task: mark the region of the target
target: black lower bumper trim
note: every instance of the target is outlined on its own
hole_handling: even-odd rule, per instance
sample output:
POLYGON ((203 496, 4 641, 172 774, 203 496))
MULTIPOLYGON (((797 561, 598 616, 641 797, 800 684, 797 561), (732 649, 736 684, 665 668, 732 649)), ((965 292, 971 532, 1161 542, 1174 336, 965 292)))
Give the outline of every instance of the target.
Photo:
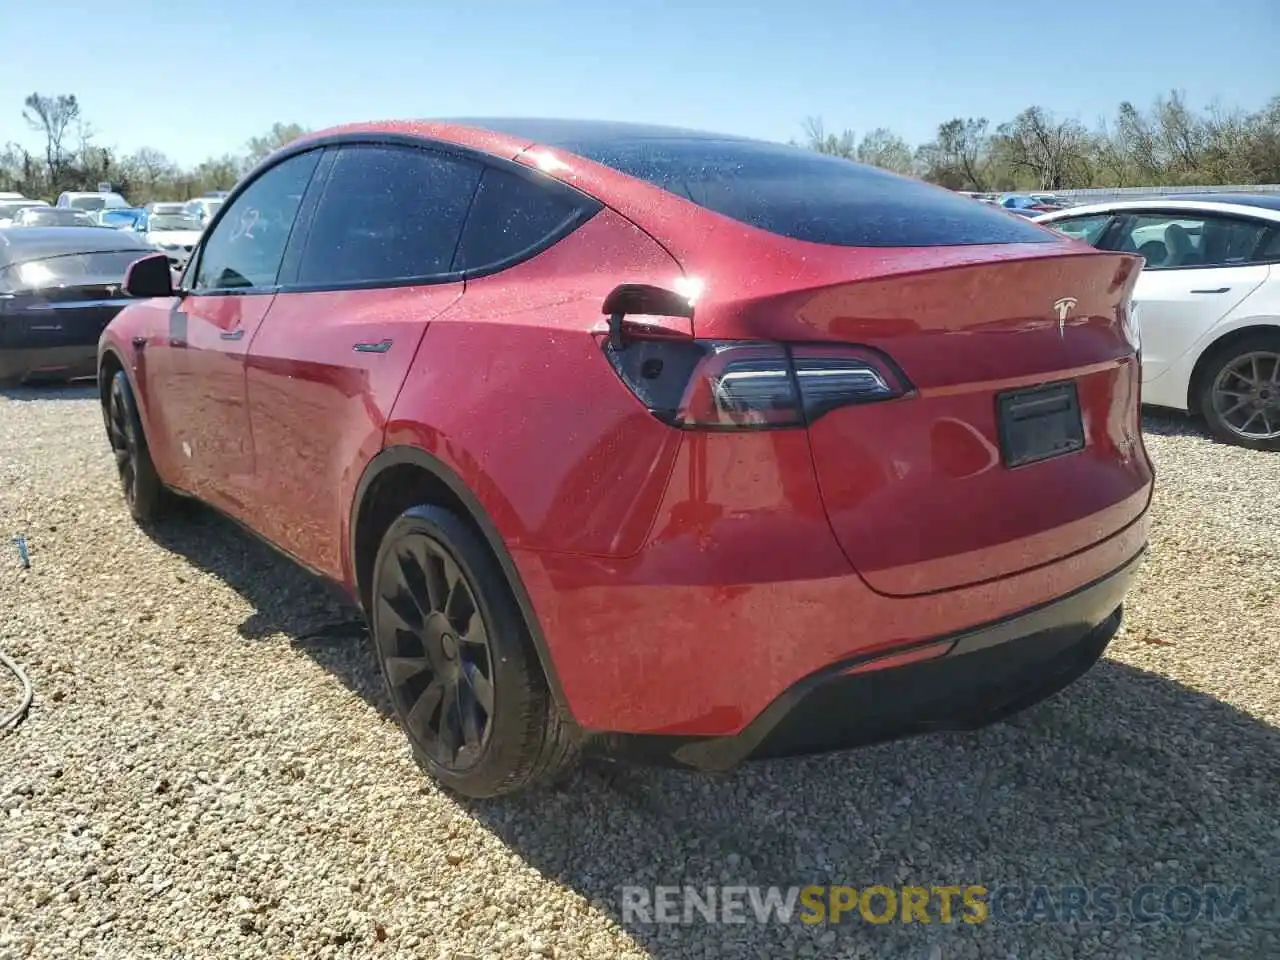
POLYGON ((725 737, 695 737, 601 732, 587 734, 584 752, 617 759, 710 771, 724 771, 747 759, 803 755, 867 745, 932 731, 972 729, 1000 720, 1046 699, 1084 675, 1101 656, 1121 624, 1123 599, 1143 558, 1141 552, 1119 569, 1067 596, 1000 621, 949 636, 934 638, 915 646, 953 645, 943 655, 899 666, 848 673, 869 659, 865 657, 832 665, 808 677, 783 693, 737 735, 725 737))
POLYGON ((41 348, 0 348, 0 383, 17 383, 57 381, 96 376, 97 366, 97 341, 91 343, 41 348))

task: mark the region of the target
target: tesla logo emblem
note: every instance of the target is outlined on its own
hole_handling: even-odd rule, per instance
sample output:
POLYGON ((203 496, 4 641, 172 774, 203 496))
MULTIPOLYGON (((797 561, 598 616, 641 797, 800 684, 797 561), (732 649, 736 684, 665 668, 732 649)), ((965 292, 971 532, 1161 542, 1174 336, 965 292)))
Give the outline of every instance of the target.
POLYGON ((1065 297, 1056 301, 1053 306, 1058 315, 1059 321, 1059 329, 1060 337, 1065 336, 1065 322, 1070 311, 1077 303, 1077 299, 1070 297, 1065 297))

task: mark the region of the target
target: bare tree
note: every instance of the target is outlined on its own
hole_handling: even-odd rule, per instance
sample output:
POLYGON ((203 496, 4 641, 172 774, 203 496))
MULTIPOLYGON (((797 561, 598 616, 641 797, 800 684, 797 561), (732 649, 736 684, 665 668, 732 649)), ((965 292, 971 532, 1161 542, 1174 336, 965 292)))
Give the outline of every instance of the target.
POLYGON ((987 191, 989 181, 987 168, 990 148, 989 125, 985 118, 955 118, 940 125, 935 139, 921 146, 917 151, 917 160, 926 179, 953 189, 965 189, 983 192, 987 191))
POLYGON ((1116 135, 1129 161, 1135 169, 1138 181, 1154 183, 1161 182, 1164 166, 1159 149, 1157 134, 1148 118, 1129 101, 1123 101, 1119 106, 1116 125, 1116 135))
POLYGON ((1153 112, 1157 139, 1167 166, 1170 170, 1182 174, 1191 174, 1198 170, 1204 145, 1204 126, 1187 106, 1184 94, 1176 90, 1167 97, 1158 98, 1153 112))
POLYGON ((1274 96, 1265 108, 1249 119, 1250 136, 1243 157, 1250 172, 1248 183, 1280 183, 1280 96, 1274 96))
POLYGON ((45 150, 47 171, 51 188, 58 184, 69 158, 66 143, 68 132, 80 121, 81 107, 75 95, 44 96, 38 93, 31 93, 24 101, 23 118, 32 129, 43 134, 46 142, 45 150))
POLYGON ((846 129, 838 136, 826 132, 824 123, 820 117, 809 116, 803 124, 807 147, 820 153, 841 157, 847 159, 855 159, 857 154, 854 131, 846 129))
POLYGON ((1228 110, 1220 104, 1214 103, 1209 109, 1202 122, 1202 144, 1199 164, 1205 179, 1218 183, 1228 184, 1249 182, 1252 174, 1248 160, 1249 146, 1254 132, 1251 128, 1250 117, 1241 110, 1228 110))
POLYGON ((1089 140, 1087 133, 1079 122, 1071 119, 1059 119, 1040 107, 1034 106, 1026 109, 1011 122, 1001 125, 998 132, 1007 162, 1016 169, 1033 174, 1041 189, 1061 189, 1091 180, 1088 158, 1089 140))
POLYGON ((1124 187, 1130 184, 1131 165, 1125 143, 1120 135, 1109 126, 1107 119, 1103 117, 1099 119, 1096 131, 1093 136, 1093 150, 1097 171, 1109 181, 1108 186, 1124 187))
POLYGON ((297 124, 286 124, 276 121, 269 132, 263 136, 251 138, 246 144, 247 154, 246 163, 251 166, 263 159, 278 149, 292 142, 308 132, 305 128, 297 124))
POLYGON ((864 135, 857 147, 856 158, 859 162, 876 166, 901 174, 910 174, 913 169, 913 159, 912 152, 906 141, 886 128, 877 128, 864 135))

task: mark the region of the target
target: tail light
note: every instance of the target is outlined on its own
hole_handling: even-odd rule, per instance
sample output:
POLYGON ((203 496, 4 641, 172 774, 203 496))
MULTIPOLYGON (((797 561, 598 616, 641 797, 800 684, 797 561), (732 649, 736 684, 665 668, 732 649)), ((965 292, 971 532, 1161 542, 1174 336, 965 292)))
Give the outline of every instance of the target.
POLYGON ((631 339, 619 349, 605 339, 602 348, 618 376, 656 418, 684 429, 747 430, 804 426, 838 407, 888 400, 904 395, 909 387, 904 377, 885 356, 867 348, 841 345, 795 345, 755 341, 710 341, 663 337, 659 339, 631 339))

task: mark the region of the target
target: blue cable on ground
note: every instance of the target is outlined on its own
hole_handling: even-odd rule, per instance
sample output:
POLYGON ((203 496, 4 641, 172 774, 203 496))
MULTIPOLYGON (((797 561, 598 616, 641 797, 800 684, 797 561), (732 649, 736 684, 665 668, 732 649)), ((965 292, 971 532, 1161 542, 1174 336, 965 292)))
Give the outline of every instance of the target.
POLYGON ((12 542, 17 546, 18 552, 24 569, 30 569, 30 559, 28 547, 25 536, 20 534, 12 538, 12 542))

